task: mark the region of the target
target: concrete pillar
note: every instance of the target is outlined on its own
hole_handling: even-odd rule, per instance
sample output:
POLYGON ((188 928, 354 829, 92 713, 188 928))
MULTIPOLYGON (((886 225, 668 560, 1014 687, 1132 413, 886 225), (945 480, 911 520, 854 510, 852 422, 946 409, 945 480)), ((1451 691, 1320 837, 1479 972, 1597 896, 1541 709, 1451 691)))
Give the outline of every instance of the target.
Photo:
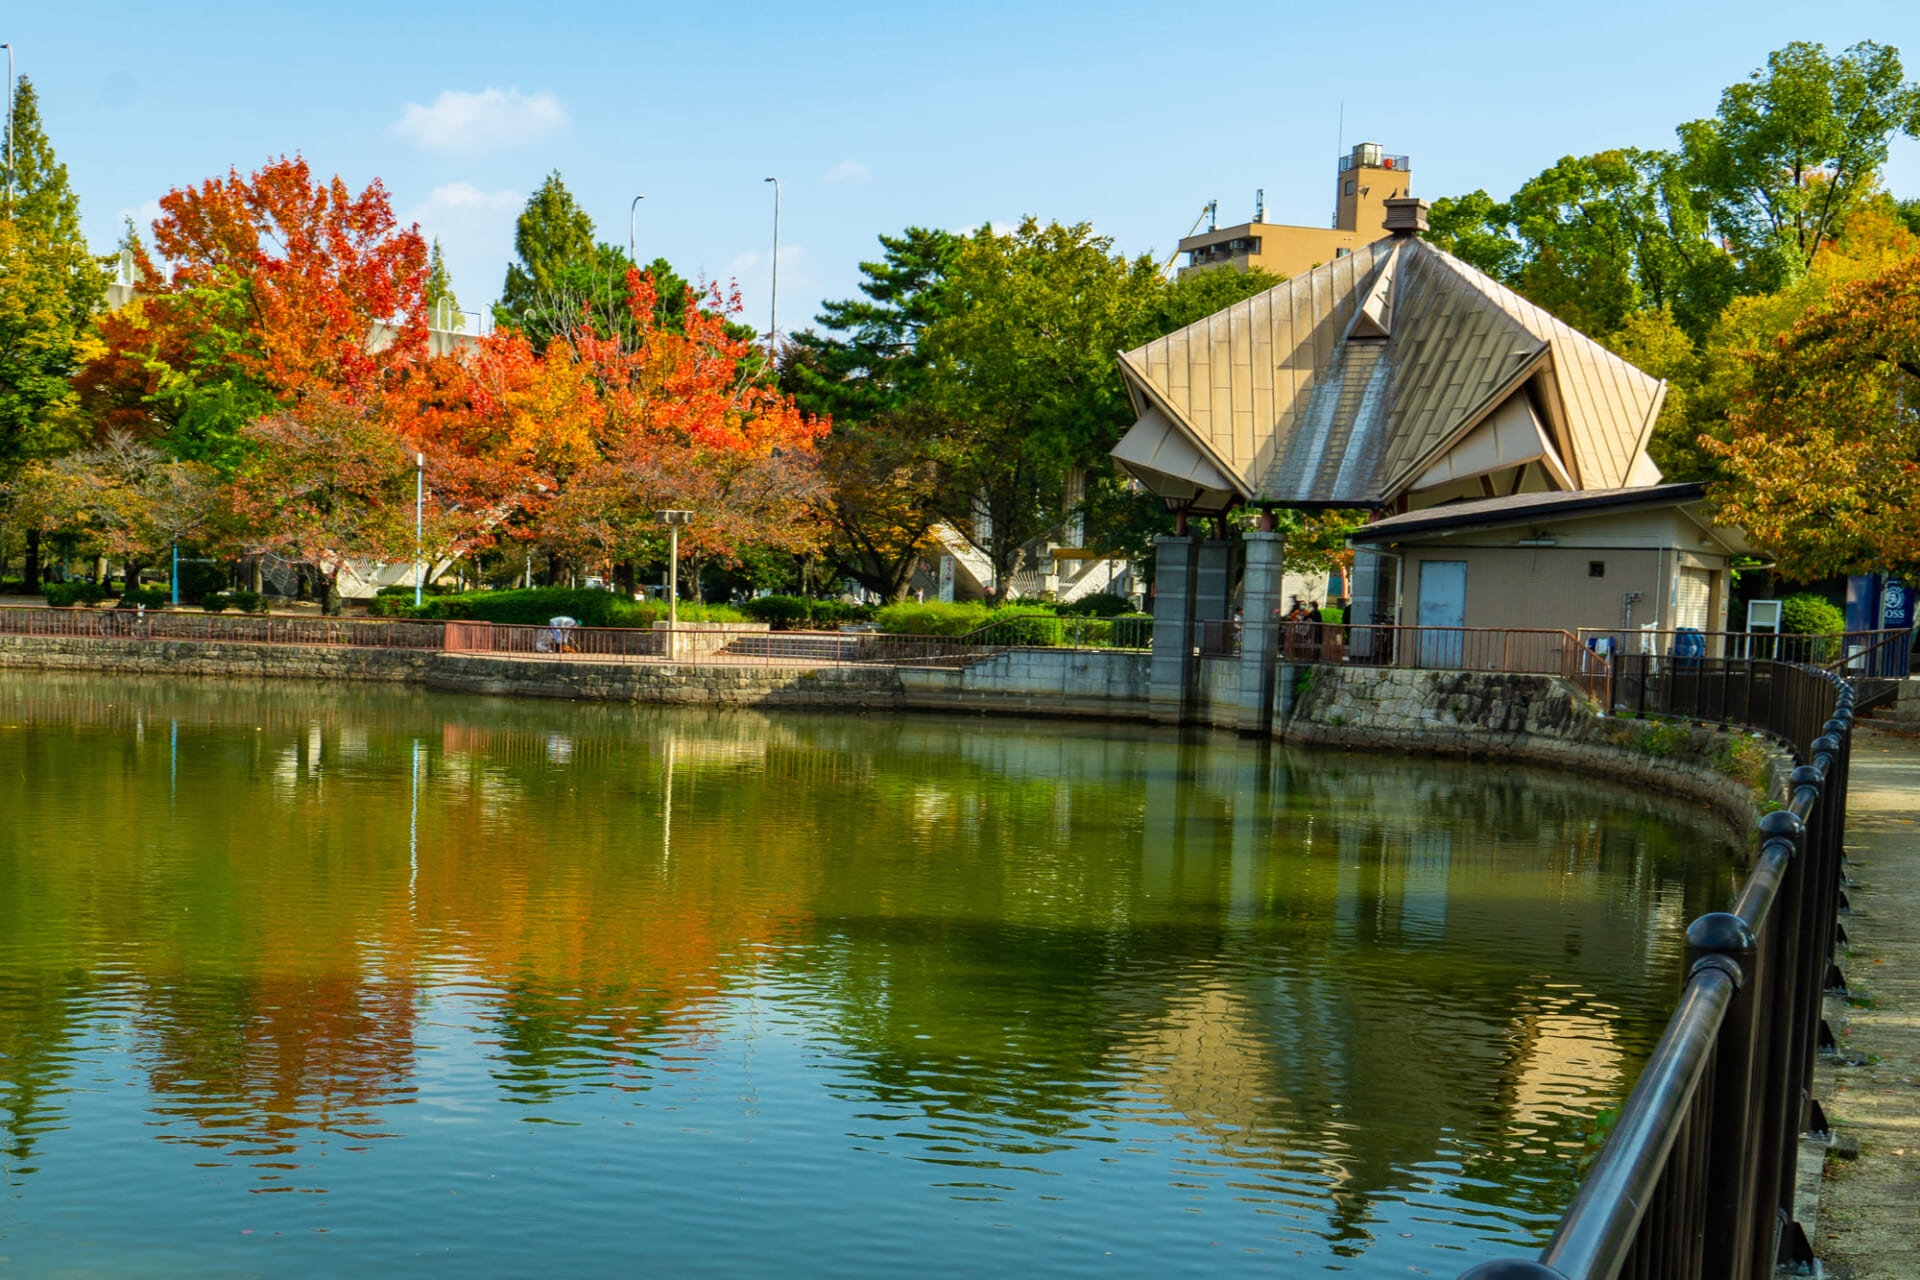
POLYGON ((1150 667, 1150 716, 1158 723, 1180 723, 1185 720, 1193 689, 1195 666, 1192 655, 1196 637, 1195 614, 1199 551, 1199 541, 1189 536, 1163 536, 1156 540, 1155 598, 1150 667))
POLYGON ((1231 541, 1209 539, 1199 544, 1195 599, 1195 619, 1200 622, 1223 621, 1230 617, 1233 545, 1231 541))
POLYGON ((1284 533, 1256 530, 1245 535, 1246 556, 1241 641, 1238 730, 1245 734, 1267 735, 1272 733, 1277 663, 1281 630, 1277 612, 1282 609, 1284 533))

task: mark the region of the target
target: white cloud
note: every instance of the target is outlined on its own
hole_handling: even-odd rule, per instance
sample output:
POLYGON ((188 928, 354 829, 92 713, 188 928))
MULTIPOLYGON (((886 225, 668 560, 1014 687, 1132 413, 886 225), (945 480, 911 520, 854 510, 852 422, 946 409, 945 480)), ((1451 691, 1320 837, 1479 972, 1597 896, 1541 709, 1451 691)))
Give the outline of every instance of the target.
POLYGON ((845 159, 826 173, 826 180, 831 183, 850 181, 864 183, 870 180, 870 171, 864 164, 852 159, 845 159))
POLYGON ((511 189, 488 191, 462 180, 434 188, 425 200, 403 212, 401 222, 418 222, 427 240, 440 239, 453 279, 454 291, 466 308, 475 309, 497 292, 508 260, 513 256, 513 222, 526 197, 524 192, 511 189))
POLYGON ((522 144, 539 139, 567 124, 566 108, 552 92, 524 95, 516 87, 504 91, 491 87, 477 93, 454 90, 443 90, 430 106, 408 103, 392 129, 399 136, 422 147, 435 150, 474 151, 522 144))

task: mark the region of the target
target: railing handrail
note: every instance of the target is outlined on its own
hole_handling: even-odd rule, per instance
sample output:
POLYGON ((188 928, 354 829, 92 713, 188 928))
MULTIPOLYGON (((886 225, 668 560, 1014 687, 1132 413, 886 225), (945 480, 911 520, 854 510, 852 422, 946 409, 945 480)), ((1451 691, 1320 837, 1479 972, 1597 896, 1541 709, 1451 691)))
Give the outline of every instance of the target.
POLYGON ((1776 662, 1790 688, 1786 698, 1768 701, 1765 728, 1797 744, 1790 805, 1759 822, 1760 854, 1729 912, 1708 913, 1688 927, 1688 969, 1678 1006, 1569 1209, 1536 1262, 1500 1260, 1471 1268, 1462 1280, 1525 1277, 1560 1280, 1611 1280, 1632 1262, 1635 1275, 1737 1278, 1772 1273, 1776 1259, 1796 1244, 1795 1236, 1779 1237, 1777 1213, 1790 1198, 1819 1029, 1819 1008, 1828 984, 1839 890, 1848 740, 1853 722, 1854 688, 1830 670, 1776 662))

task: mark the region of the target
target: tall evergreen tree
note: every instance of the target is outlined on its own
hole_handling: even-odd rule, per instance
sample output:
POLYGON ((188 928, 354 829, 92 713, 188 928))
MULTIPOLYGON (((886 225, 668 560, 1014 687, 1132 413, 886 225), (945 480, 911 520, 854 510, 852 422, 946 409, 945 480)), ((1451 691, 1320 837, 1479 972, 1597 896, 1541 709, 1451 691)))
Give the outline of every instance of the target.
MULTIPOLYGON (((71 378, 95 346, 89 320, 101 303, 109 276, 102 263, 91 256, 81 232, 78 201, 43 129, 34 86, 21 76, 14 98, 11 199, 0 213, 0 482, 13 480, 27 462, 72 448, 82 434, 71 378)), ((38 587, 38 529, 28 528, 26 576, 29 591, 38 587)))
POLYGON ((452 309, 450 327, 456 331, 464 328, 464 317, 452 288, 449 271, 446 265, 440 242, 437 237, 432 242, 429 260, 428 276, 425 288, 428 314, 430 323, 437 324, 441 313, 440 304, 444 299, 452 309))

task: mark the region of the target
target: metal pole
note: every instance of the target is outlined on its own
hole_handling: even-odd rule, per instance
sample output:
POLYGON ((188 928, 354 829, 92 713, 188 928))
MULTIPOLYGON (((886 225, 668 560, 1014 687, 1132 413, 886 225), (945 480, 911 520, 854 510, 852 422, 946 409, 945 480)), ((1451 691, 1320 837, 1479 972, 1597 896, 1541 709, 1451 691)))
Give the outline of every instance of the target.
POLYGON ((0 43, 0 47, 7 50, 8 64, 6 140, 6 165, 7 171, 6 194, 6 215, 11 218, 13 211, 13 194, 15 163, 14 109, 16 80, 14 72, 14 58, 11 43, 0 43))
POLYGON ((771 377, 775 362, 775 347, 777 340, 777 286, 780 198, 780 186, 777 177, 768 177, 763 181, 773 184, 775 192, 774 209, 774 226, 768 355, 768 372, 771 377))
POLYGON ((635 246, 635 217, 638 203, 645 198, 644 195, 636 195, 630 204, 630 229, 629 242, 630 252, 629 256, 630 262, 637 267, 637 252, 635 246))
POLYGON ((172 546, 172 558, 170 578, 171 604, 176 607, 180 604, 179 585, 179 562, 177 541, 172 546))
POLYGON ((678 525, 670 525, 669 610, 668 657, 670 661, 677 657, 677 605, 678 525))
POLYGON ((414 605, 417 610, 422 604, 424 570, 422 566, 423 540, 424 473, 424 452, 416 452, 416 515, 415 582, 414 605))

